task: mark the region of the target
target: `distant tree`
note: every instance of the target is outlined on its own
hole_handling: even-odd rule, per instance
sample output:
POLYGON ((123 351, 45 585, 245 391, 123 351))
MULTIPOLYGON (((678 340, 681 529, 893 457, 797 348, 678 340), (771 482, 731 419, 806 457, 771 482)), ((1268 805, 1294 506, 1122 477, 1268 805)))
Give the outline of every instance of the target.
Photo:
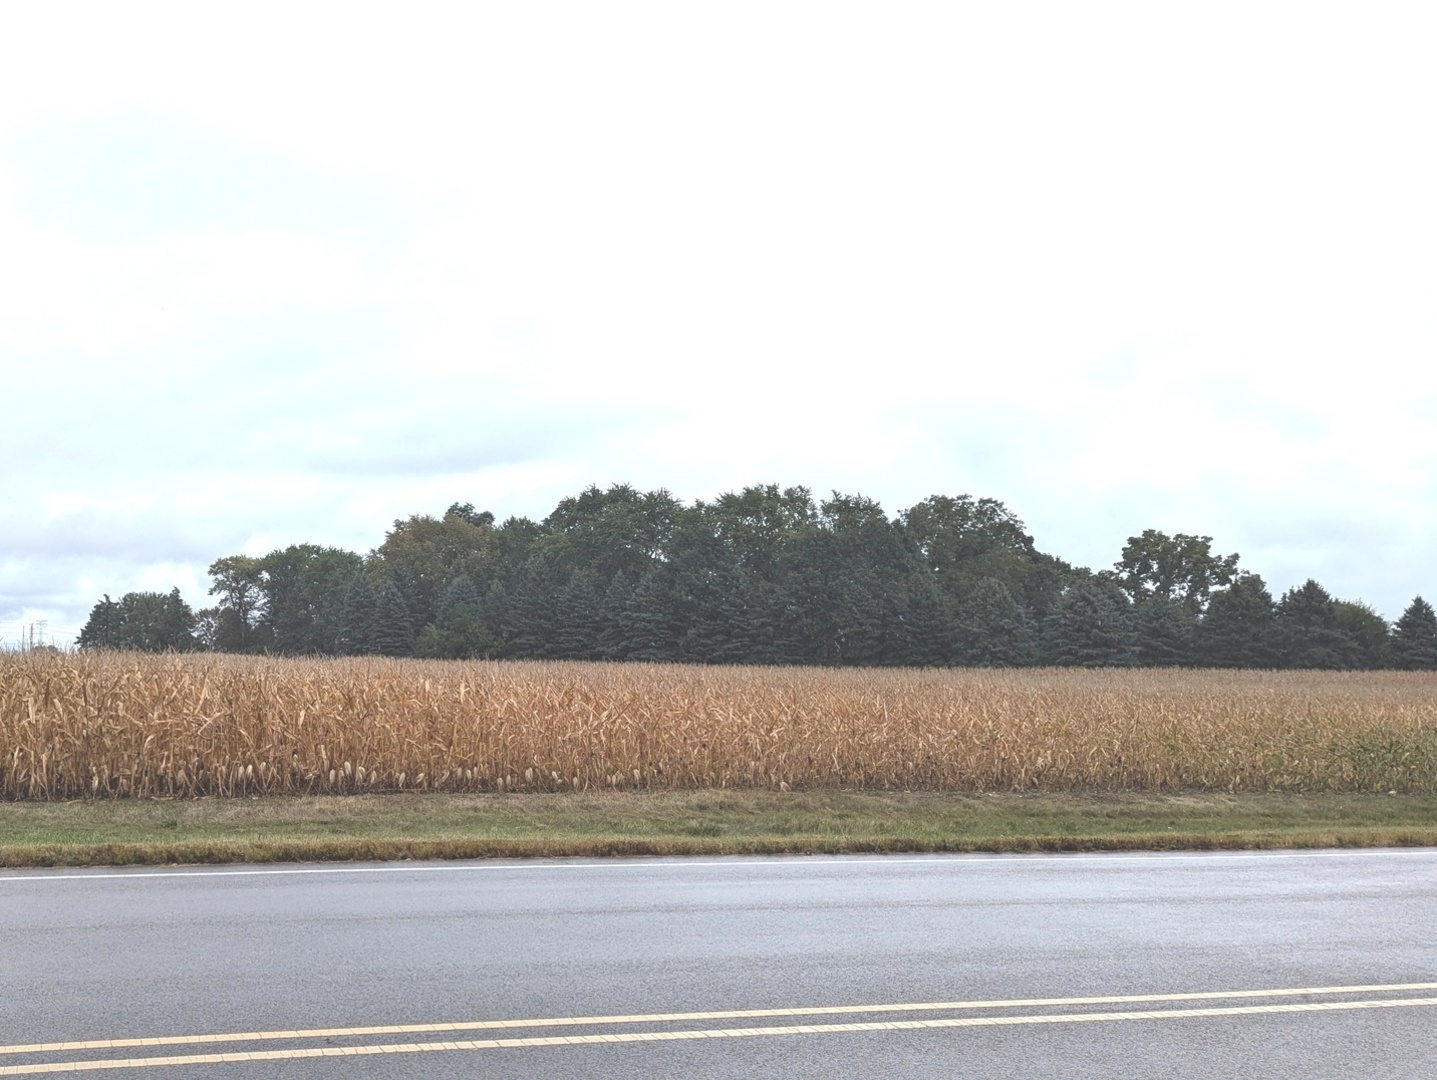
POLYGON ((955 622, 956 638, 955 657, 959 663, 974 666, 1023 666, 1034 662, 1038 643, 1036 630, 1028 615, 1003 582, 993 579, 981 579, 969 589, 960 604, 955 622))
POLYGON ((492 527, 495 519, 493 513, 486 511, 476 511, 472 503, 460 504, 456 502, 452 504, 445 513, 444 518, 459 518, 476 527, 492 527))
POLYGON ((561 659, 587 660, 596 658, 600 650, 599 640, 603 627, 602 597, 585 573, 574 572, 557 596, 555 629, 554 655, 561 659))
POLYGON ((1040 620, 1057 601, 1064 587, 1064 564, 1037 551, 1021 520, 999 500, 965 495, 954 497, 934 495, 899 514, 903 536, 943 592, 962 607, 967 592, 982 581, 999 581, 1025 610, 1040 620))
POLYGON ((1390 626, 1384 618, 1368 605, 1359 601, 1339 601, 1335 604, 1337 630, 1353 645, 1355 667, 1372 670, 1394 667, 1395 663, 1390 626))
POLYGON ((213 582, 208 593, 219 598, 212 615, 206 614, 207 646, 215 651, 240 653, 261 651, 271 644, 272 631, 265 623, 264 567, 261 559, 242 555, 234 555, 215 560, 207 570, 213 582))
POLYGON ((669 661, 679 659, 679 642, 683 639, 675 624, 675 598, 669 583, 660 571, 652 571, 639 580, 627 604, 621 623, 623 653, 631 660, 648 661, 669 661))
POLYGON ((361 574, 355 576, 345 591, 341 630, 338 642, 338 652, 342 655, 375 655, 378 651, 378 596, 366 576, 361 574))
POLYGON ((1130 602, 1114 581, 1095 576, 1071 583, 1046 619, 1044 627, 1044 648, 1047 662, 1062 666, 1102 667, 1134 665, 1137 658, 1137 641, 1130 602))
POLYGON ((393 580, 388 580, 377 590, 376 623, 374 640, 375 652, 380 655, 394 657, 405 657, 414 655, 415 633, 408 606, 399 587, 393 580))
POLYGON ((1213 589, 1229 586, 1237 572, 1238 554, 1214 555, 1211 550, 1212 537, 1180 534, 1170 537, 1161 531, 1148 529, 1139 536, 1129 538, 1115 567, 1118 582, 1133 602, 1140 605, 1150 599, 1180 602, 1196 615, 1205 608, 1213 589))
POLYGON ((117 602, 112 600, 108 594, 104 594, 101 600, 95 604, 85 625, 78 634, 77 643, 80 648, 121 649, 122 622, 121 605, 117 602))
POLYGON ((1302 586, 1289 589, 1278 603, 1276 611, 1283 661, 1288 668, 1351 669, 1358 665, 1358 647, 1339 627, 1337 603, 1325 589, 1313 579, 1308 579, 1302 586))
POLYGON ((497 644, 483 616, 482 606, 474 581, 465 575, 447 583, 439 599, 436 620, 421 631, 415 644, 415 655, 422 657, 445 659, 468 659, 494 656, 497 644))
POLYGON ((102 648, 151 652, 192 651, 200 645, 194 636, 195 616, 176 588, 168 594, 153 592, 133 592, 125 594, 117 603, 107 596, 95 605, 89 620, 79 634, 78 643, 82 648, 102 648))
POLYGON ((1394 626, 1393 647, 1398 665, 1407 670, 1437 670, 1437 615, 1432 606, 1419 595, 1414 599, 1394 626))
POLYGON ((1134 620, 1137 643, 1137 663, 1150 667, 1192 666, 1198 663, 1198 646, 1199 624, 1198 617, 1186 599, 1149 595, 1134 605, 1134 620))
POLYGON ((929 667, 947 666, 955 661, 955 623, 951 600, 940 590, 930 574, 921 571, 911 576, 903 583, 908 602, 904 614, 903 651, 898 662, 908 666, 929 667))
POLYGON ((500 566, 502 543, 489 512, 475 512, 471 504, 454 504, 440 520, 428 515, 416 515, 396 521, 380 546, 371 555, 370 570, 377 578, 395 581, 404 594, 409 613, 418 627, 435 621, 440 596, 448 582, 467 575, 481 592, 486 589, 500 566))
POLYGON ((349 586, 365 567, 362 557, 352 551, 309 544, 299 544, 271 552, 259 560, 261 589, 264 597, 262 625, 268 628, 271 640, 268 646, 278 652, 291 655, 335 654, 340 652, 345 619, 345 602, 349 586))
POLYGON ((1244 573, 1238 575, 1227 588, 1213 593, 1199 629, 1199 654, 1206 666, 1240 668, 1276 668, 1281 662, 1279 635, 1272 596, 1262 578, 1258 574, 1244 573))

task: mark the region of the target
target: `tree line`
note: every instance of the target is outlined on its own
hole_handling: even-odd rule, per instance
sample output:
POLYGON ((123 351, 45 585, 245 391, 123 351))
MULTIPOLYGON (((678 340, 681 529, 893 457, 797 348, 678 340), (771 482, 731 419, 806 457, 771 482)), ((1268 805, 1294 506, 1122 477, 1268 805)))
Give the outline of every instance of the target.
POLYGON ((496 525, 494 515, 457 502, 440 517, 416 515, 398 521, 369 554, 300 543, 262 556, 226 555, 209 566, 213 606, 194 613, 177 591, 102 597, 79 636, 80 647, 280 654, 667 661, 757 664, 949 666, 1180 666, 1437 670, 1437 612, 1418 595, 1393 625, 1362 602, 1336 599, 1313 579, 1275 598, 1261 577, 1240 567, 1238 555, 1216 553, 1210 537, 1149 530, 1130 538, 1112 568, 1094 572, 1039 551, 1019 518, 997 499, 934 495, 892 518, 871 498, 839 494, 817 502, 808 488, 759 485, 687 505, 667 493, 617 485, 564 498, 542 522, 516 516, 496 525))

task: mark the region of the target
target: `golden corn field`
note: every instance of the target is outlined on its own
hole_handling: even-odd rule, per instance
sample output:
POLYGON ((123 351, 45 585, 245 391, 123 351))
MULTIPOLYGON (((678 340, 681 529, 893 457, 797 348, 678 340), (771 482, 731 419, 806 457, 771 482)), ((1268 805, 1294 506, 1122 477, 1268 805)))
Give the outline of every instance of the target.
POLYGON ((1388 791, 1437 792, 1437 674, 1140 670, 912 670, 753 668, 612 664, 13 653, 0 656, 0 798, 173 797, 352 792, 727 788, 828 788, 948 791, 1388 791))

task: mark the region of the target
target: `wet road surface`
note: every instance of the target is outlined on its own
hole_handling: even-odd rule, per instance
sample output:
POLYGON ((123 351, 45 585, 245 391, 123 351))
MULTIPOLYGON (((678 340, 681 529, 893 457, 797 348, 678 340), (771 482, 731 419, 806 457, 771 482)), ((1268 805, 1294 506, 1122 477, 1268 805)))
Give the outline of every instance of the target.
POLYGON ((580 1077, 624 1073, 628 1077, 1036 1076, 1041 1077, 1429 1077, 1437 1073, 1437 850, 1150 855, 771 858, 390 864, 363 866, 0 872, 0 1075, 40 1075, 81 1062, 111 1062, 165 1077, 580 1077))

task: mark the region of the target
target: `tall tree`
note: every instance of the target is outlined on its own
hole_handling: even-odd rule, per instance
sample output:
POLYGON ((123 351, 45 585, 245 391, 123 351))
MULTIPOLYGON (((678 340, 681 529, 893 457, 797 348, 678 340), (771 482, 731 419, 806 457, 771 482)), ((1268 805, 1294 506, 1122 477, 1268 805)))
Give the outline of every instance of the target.
POLYGON ((168 594, 156 592, 133 592, 125 594, 117 603, 106 596, 96 604, 88 621, 79 634, 78 643, 83 648, 100 648, 149 652, 191 652, 200 645, 193 634, 195 623, 194 614, 176 587, 168 594))
POLYGON ((494 655, 497 645, 484 619, 481 600, 473 580, 466 575, 449 581, 439 599, 436 620, 421 631, 415 643, 415 655, 422 657, 445 659, 461 659, 484 658, 494 655))
POLYGON ((338 654, 345 621, 345 604, 349 586, 365 567, 359 554, 341 549, 310 544, 299 544, 269 553, 260 560, 262 590, 264 598, 264 623, 272 635, 272 647, 280 653, 292 655, 338 654))
POLYGON ((1037 633, 1028 614, 1002 581, 994 579, 981 579, 971 587, 959 605, 955 624, 957 661, 965 665, 1007 667, 1032 664, 1036 658, 1037 633))
POLYGON ((1237 572, 1238 554, 1214 555, 1211 549, 1212 537, 1178 533, 1171 537, 1161 531, 1148 529, 1139 536, 1129 538, 1115 567, 1119 583, 1132 600, 1139 604, 1152 598, 1183 603, 1196 615, 1204 609, 1213 590, 1230 585, 1237 572))
POLYGON ((359 574, 353 579, 345 593, 341 631, 336 651, 343 655, 374 655, 379 651, 378 636, 378 596, 365 574, 359 574))
POLYGON ((380 655, 392 657, 405 657, 413 655, 415 643, 415 632, 409 608, 403 593, 393 579, 385 582, 377 591, 375 641, 375 651, 380 655))
POLYGON ((1279 666, 1281 658, 1279 635, 1272 596, 1262 578, 1255 573, 1242 573, 1235 578, 1230 586, 1213 594, 1200 626, 1199 645, 1201 658, 1207 666, 1241 668, 1273 668, 1279 666))
POLYGON ((212 623, 210 647, 216 651, 245 653, 262 651, 271 644, 271 633, 265 622, 264 566, 260 558, 235 554, 215 560, 207 569, 212 581, 209 594, 218 597, 212 623))
POLYGON ((1286 666, 1294 668, 1349 669, 1357 666, 1358 646, 1339 628, 1337 603, 1323 587, 1313 579, 1308 579, 1302 586, 1289 589, 1277 604, 1276 613, 1281 639, 1282 656, 1286 666))
POLYGON ((1394 625, 1393 646, 1399 667, 1409 670, 1437 671, 1437 615, 1432 606, 1419 595, 1411 603, 1394 625))
POLYGON ((1139 664, 1150 667, 1194 666, 1199 662, 1198 647, 1199 625, 1198 617, 1187 600, 1150 595, 1137 603, 1134 610, 1139 664))
POLYGON ((416 515, 396 521, 380 546, 371 554, 372 571, 379 577, 395 580, 403 592, 415 625, 426 626, 436 618, 439 599, 448 581, 468 576, 480 591, 486 589, 500 564, 502 543, 492 524, 493 514, 474 511, 471 504, 453 505, 440 520, 428 515, 416 515))
POLYGON ((1047 662, 1061 666, 1101 667, 1130 666, 1137 661, 1136 637, 1130 602, 1114 581, 1097 576, 1078 580, 1070 584, 1046 619, 1044 626, 1044 648, 1047 662))
POLYGON ((1392 644, 1392 628, 1383 617, 1368 605, 1359 601, 1339 601, 1335 604, 1337 629, 1352 645, 1355 651, 1354 666, 1362 669, 1373 670, 1394 667, 1396 662, 1392 644))

